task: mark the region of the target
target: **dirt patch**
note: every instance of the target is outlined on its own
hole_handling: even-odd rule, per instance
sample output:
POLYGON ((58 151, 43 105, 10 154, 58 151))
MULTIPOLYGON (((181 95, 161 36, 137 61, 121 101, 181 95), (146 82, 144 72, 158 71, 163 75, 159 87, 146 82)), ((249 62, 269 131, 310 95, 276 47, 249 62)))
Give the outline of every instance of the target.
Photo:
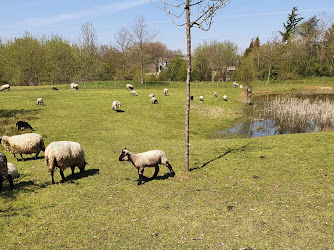
POLYGON ((236 118, 236 114, 229 109, 224 109, 218 106, 207 105, 203 104, 199 105, 200 104, 192 104, 191 106, 191 110, 193 110, 199 113, 200 115, 208 117, 215 119, 232 119, 236 118))

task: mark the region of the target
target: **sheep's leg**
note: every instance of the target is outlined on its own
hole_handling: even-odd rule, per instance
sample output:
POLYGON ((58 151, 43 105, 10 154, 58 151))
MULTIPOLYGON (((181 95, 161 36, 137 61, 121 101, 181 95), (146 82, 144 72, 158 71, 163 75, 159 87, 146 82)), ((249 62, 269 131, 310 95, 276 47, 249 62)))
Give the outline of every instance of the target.
POLYGON ((7 178, 10 184, 11 190, 15 189, 14 188, 13 179, 11 175, 7 175, 7 178))
POLYGON ((65 177, 62 169, 58 169, 60 170, 60 174, 62 179, 61 182, 65 182, 65 177))
POLYGON ((52 184, 55 184, 54 177, 54 171, 52 171, 51 174, 52 180, 52 184))
POLYGON ((20 155, 22 159, 23 162, 24 160, 24 159, 21 153, 20 154, 20 155))
POLYGON ((0 192, 2 189, 3 177, 0 175, 0 192))
POLYGON ((13 155, 18 162, 19 160, 13 152, 13 155))
POLYGON ((37 152, 35 156, 35 160, 37 160, 38 156, 38 155, 40 152, 41 151, 37 152))
POLYGON ((172 167, 168 161, 167 160, 166 165, 170 171, 170 177, 174 177, 175 175, 175 173, 173 169, 172 168, 172 167))
POLYGON ((72 173, 72 179, 74 177, 74 173, 75 167, 71 167, 72 173))
POLYGON ((143 180, 143 176, 144 168, 142 168, 138 169, 138 171, 139 179, 137 185, 141 185, 143 180))
POLYGON ((159 172, 159 166, 155 166, 155 172, 151 179, 155 179, 157 176, 159 172))

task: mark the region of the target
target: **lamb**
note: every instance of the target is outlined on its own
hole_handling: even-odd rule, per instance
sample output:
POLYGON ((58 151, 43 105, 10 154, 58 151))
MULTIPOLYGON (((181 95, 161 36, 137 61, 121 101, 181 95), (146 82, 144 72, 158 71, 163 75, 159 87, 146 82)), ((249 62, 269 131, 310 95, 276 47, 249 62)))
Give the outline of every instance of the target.
POLYGON ((54 91, 58 91, 58 88, 54 87, 52 87, 53 92, 54 91))
POLYGON ((7 162, 8 172, 8 174, 12 176, 12 179, 18 178, 20 175, 18 171, 18 170, 14 164, 7 162))
POLYGON ((54 171, 57 166, 60 171, 61 178, 62 178, 61 182, 65 182, 65 177, 63 171, 69 166, 72 170, 72 179, 74 175, 74 170, 77 165, 80 170, 80 172, 84 172, 86 163, 83 149, 79 143, 71 141, 56 141, 58 142, 53 142, 49 144, 45 151, 45 159, 46 165, 51 175, 53 185, 55 183, 54 178, 54 171))
POLYGON ((10 85, 9 84, 5 84, 1 86, 0 91, 2 91, 6 90, 10 91, 10 85))
POLYGON ((152 97, 151 99, 151 103, 154 104, 158 104, 158 101, 156 97, 152 97))
POLYGON ((200 96, 199 99, 199 101, 204 101, 204 97, 202 96, 200 96))
POLYGON ((130 88, 131 92, 134 88, 133 85, 129 84, 126 84, 126 89, 129 90, 130 88))
POLYGON ((73 90, 78 90, 79 88, 78 84, 72 83, 70 85, 70 89, 73 90))
POLYGON ((36 104, 38 105, 42 105, 43 107, 44 103, 43 98, 38 98, 36 104))
POLYGON ((8 172, 7 160, 6 156, 2 153, 0 153, 0 190, 1 192, 2 188, 3 179, 6 177, 10 184, 11 190, 15 189, 14 188, 13 180, 11 175, 8 172))
POLYGON ((154 97, 154 93, 152 93, 148 96, 151 98, 154 97))
POLYGON ((167 96, 168 92, 168 89, 166 87, 163 91, 165 96, 167 96))
POLYGON ((132 90, 131 93, 131 95, 138 96, 138 95, 136 91, 132 90))
POLYGON ((112 110, 117 111, 121 109, 121 105, 119 101, 113 101, 112 106, 112 110))
POLYGON ((227 96, 225 94, 223 97, 224 101, 227 101, 227 96))
POLYGON ((18 121, 16 124, 16 126, 18 130, 19 131, 27 129, 29 129, 33 131, 35 131, 28 122, 22 121, 18 121))
POLYGON ((235 82, 234 83, 233 81, 232 86, 236 88, 236 87, 240 85, 235 82))
POLYGON ((239 85, 239 88, 244 88, 244 86, 243 85, 239 85))
POLYGON ((216 91, 215 93, 214 91, 213 96, 216 97, 218 96, 216 91))
POLYGON ((135 154, 129 151, 128 149, 124 148, 125 149, 121 151, 121 153, 119 157, 119 161, 130 161, 138 170, 139 179, 137 185, 141 185, 143 180, 143 176, 144 168, 147 167, 155 167, 155 172, 152 178, 150 179, 154 179, 157 177, 159 170, 159 164, 163 164, 163 165, 167 166, 170 171, 170 176, 173 177, 175 176, 175 172, 173 171, 172 167, 168 161, 165 152, 161 150, 153 150, 141 153, 135 154))
POLYGON ((44 142, 42 136, 36 133, 27 133, 25 134, 10 136, 4 136, 0 137, 0 141, 5 149, 11 153, 13 154, 17 161, 19 161, 15 154, 20 154, 23 162, 24 160, 22 154, 29 154, 36 153, 35 158, 36 160, 40 151, 45 151, 45 147, 44 142))

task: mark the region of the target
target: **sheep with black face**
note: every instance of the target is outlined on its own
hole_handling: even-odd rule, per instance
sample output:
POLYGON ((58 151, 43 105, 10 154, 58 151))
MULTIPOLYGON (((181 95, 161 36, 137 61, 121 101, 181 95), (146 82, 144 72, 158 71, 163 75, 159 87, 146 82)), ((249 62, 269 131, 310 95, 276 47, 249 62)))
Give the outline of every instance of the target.
POLYGON ((119 161, 129 161, 136 167, 138 171, 139 179, 137 185, 141 185, 143 180, 143 176, 144 168, 147 167, 155 167, 155 172, 152 178, 153 179, 157 177, 159 170, 159 164, 165 165, 170 171, 170 176, 173 177, 175 176, 175 172, 173 171, 172 167, 168 161, 165 152, 161 150, 153 150, 141 153, 135 154, 131 152, 127 149, 125 148, 121 153, 119 157, 119 161))

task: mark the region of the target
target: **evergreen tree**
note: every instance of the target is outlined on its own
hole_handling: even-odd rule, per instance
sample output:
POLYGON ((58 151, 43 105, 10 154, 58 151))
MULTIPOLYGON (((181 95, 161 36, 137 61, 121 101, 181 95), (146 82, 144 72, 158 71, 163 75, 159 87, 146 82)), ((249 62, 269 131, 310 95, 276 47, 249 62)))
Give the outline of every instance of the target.
POLYGON ((295 7, 293 7, 291 14, 288 15, 288 19, 286 23, 283 23, 284 29, 284 31, 279 31, 282 37, 282 40, 284 43, 288 41, 291 37, 295 30, 295 29, 299 22, 303 20, 305 18, 300 17, 296 17, 299 15, 295 13, 299 10, 295 7))

